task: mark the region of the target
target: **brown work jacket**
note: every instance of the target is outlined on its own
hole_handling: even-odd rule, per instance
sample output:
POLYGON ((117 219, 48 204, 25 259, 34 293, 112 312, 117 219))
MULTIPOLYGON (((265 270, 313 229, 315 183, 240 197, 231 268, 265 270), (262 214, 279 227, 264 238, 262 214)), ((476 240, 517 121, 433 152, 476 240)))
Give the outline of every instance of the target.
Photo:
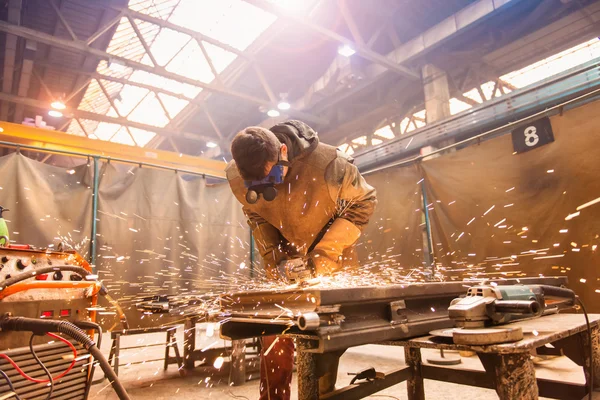
POLYGON ((242 205, 261 255, 265 262, 268 275, 280 260, 286 257, 306 254, 319 246, 321 242, 335 241, 335 245, 326 247, 330 253, 335 253, 334 247, 343 249, 342 254, 331 254, 332 258, 339 258, 340 267, 356 264, 356 259, 352 247, 360 235, 360 231, 368 223, 376 204, 376 190, 367 184, 350 158, 334 147, 319 142, 317 134, 308 126, 298 121, 289 121, 271 128, 281 142, 292 146, 290 164, 284 183, 275 186, 279 193, 273 201, 268 202, 261 198, 254 204, 248 204, 245 197, 247 190, 234 162, 230 162, 226 170, 227 178, 235 196, 242 205), (343 232, 329 233, 328 228, 339 217, 349 222, 343 232))

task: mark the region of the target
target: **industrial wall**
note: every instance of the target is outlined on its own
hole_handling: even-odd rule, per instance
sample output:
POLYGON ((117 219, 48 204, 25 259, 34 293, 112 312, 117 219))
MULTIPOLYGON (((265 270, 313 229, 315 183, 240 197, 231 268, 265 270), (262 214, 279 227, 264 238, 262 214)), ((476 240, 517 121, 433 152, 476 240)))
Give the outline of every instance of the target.
MULTIPOLYGON (((153 324, 157 321, 141 321, 134 305, 141 297, 157 294, 184 294, 190 291, 215 291, 249 278, 249 230, 238 203, 231 195, 227 184, 210 185, 201 177, 179 174, 175 172, 110 163, 102 163, 100 169, 99 180, 97 226, 97 272, 108 288, 111 295, 121 303, 132 326, 153 324)), ((73 248, 88 258, 92 226, 93 166, 85 164, 72 169, 59 168, 35 161, 20 154, 14 153, 0 158, 0 205, 11 210, 4 214, 8 222, 12 241, 51 248, 61 241, 65 243, 65 248, 73 248)), ((112 325, 115 318, 110 313, 100 315, 108 328, 112 325)), ((151 320, 159 318, 144 317, 151 320)))
MULTIPOLYGON (((376 212, 358 243, 362 264, 377 272, 394 270, 396 275, 422 279, 418 272, 424 267, 424 228, 422 190, 426 192, 437 272, 447 281, 484 277, 503 277, 568 275, 571 287, 579 293, 592 311, 600 311, 596 298, 599 278, 600 203, 579 207, 600 197, 600 157, 595 145, 600 141, 598 101, 550 117, 555 141, 525 153, 515 154, 510 134, 417 164, 387 169, 367 176, 367 180, 377 189, 379 202, 376 212)), ((203 292, 218 291, 226 285, 234 286, 249 279, 249 231, 240 207, 226 184, 209 185, 204 178, 180 175, 174 172, 104 162, 100 167, 97 222, 98 232, 97 270, 115 298, 121 300, 132 326, 167 322, 164 317, 141 317, 133 305, 142 297, 157 294, 184 294, 191 290, 203 292)), ((9 223, 12 241, 44 247, 63 241, 87 256, 92 225, 93 167, 85 164, 69 170, 40 163, 16 153, 0 158, 0 205, 10 209, 5 215, 9 223)), ((114 316, 106 315, 107 323, 114 320, 114 316)))
POLYGON ((600 155, 596 147, 600 140, 600 103, 593 102, 550 118, 555 141, 527 152, 516 154, 509 134, 414 165, 394 168, 368 175, 366 179, 377 188, 380 200, 374 220, 366 230, 361 246, 370 251, 361 252, 363 264, 385 261, 391 267, 402 266, 405 270, 421 265, 422 257, 420 188, 418 182, 423 179, 431 222, 436 268, 446 280, 470 279, 480 277, 503 277, 568 275, 570 284, 594 312, 600 311, 600 305, 596 300, 600 292, 600 260, 596 246, 600 243, 600 203, 583 208, 577 214, 579 206, 600 198, 600 155), (391 261, 389 254, 401 255, 391 261))

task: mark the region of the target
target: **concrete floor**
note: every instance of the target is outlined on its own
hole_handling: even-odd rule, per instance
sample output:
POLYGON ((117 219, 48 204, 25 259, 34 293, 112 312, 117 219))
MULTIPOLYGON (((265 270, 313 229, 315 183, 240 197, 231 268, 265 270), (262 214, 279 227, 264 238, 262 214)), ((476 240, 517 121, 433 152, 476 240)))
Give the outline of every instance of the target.
MULTIPOLYGON (((257 399, 259 381, 254 377, 244 385, 235 387, 228 385, 227 371, 212 373, 193 371, 183 377, 179 375, 176 365, 171 365, 167 371, 163 371, 162 361, 120 367, 119 375, 132 399, 146 399, 161 400, 175 397, 179 400, 190 399, 257 399)), ((341 359, 337 387, 343 387, 350 382, 349 372, 356 372, 369 367, 375 367, 377 371, 388 372, 404 365, 403 347, 368 345, 349 349, 341 359)), ((491 390, 426 380, 425 391, 427 399, 461 400, 468 398, 485 400, 498 398, 495 392, 491 390)), ((556 359, 542 361, 536 365, 537 376, 557 380, 576 382, 584 382, 582 370, 564 356, 556 359)), ((160 358, 164 355, 164 347, 149 347, 122 352, 121 363, 160 358)), ((122 338, 122 346, 138 346, 164 342, 164 334, 150 334, 122 338)), ((402 383, 370 396, 369 399, 407 399, 406 384, 402 383)), ((118 399, 110 387, 105 381, 93 386, 89 398, 99 400, 118 399)), ((218 340, 218 333, 208 338, 204 329, 197 329, 197 349, 212 344, 218 340)), ((484 370, 477 357, 462 357, 462 368, 484 370)), ((103 352, 108 353, 110 346, 110 336, 106 333, 103 339, 103 352)), ((426 349, 422 351, 424 360, 440 353, 426 349)), ((292 399, 297 399, 295 374, 292 386, 292 399)), ((600 400, 600 393, 594 393, 594 399, 600 400)), ((178 329, 178 339, 182 340, 182 331, 178 329)), ((96 379, 102 375, 101 370, 97 370, 96 379)), ((218 345, 222 345, 224 341, 219 341, 218 345)), ((182 351, 181 340, 179 346, 182 351)))

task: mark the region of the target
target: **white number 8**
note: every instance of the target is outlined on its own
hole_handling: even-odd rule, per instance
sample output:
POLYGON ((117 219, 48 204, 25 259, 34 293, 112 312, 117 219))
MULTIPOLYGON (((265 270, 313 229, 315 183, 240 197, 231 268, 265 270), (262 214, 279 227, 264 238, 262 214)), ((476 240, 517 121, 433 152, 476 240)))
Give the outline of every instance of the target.
POLYGON ((532 147, 536 145, 539 141, 539 136, 536 134, 537 130, 535 126, 529 126, 524 130, 525 142, 525 143, 528 147, 532 147))

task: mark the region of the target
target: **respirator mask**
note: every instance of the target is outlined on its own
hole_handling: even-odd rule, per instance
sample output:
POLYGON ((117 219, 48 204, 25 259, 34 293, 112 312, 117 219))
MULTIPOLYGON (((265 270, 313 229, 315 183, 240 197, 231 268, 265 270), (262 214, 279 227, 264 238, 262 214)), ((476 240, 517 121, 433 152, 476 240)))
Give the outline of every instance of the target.
POLYGON ((272 167, 268 175, 264 178, 260 180, 250 181, 244 181, 245 185, 248 190, 246 194, 246 201, 250 204, 256 204, 261 194, 265 201, 273 201, 277 195, 277 190, 274 186, 283 183, 285 177, 284 168, 289 166, 289 162, 284 160, 278 160, 277 164, 272 167))

